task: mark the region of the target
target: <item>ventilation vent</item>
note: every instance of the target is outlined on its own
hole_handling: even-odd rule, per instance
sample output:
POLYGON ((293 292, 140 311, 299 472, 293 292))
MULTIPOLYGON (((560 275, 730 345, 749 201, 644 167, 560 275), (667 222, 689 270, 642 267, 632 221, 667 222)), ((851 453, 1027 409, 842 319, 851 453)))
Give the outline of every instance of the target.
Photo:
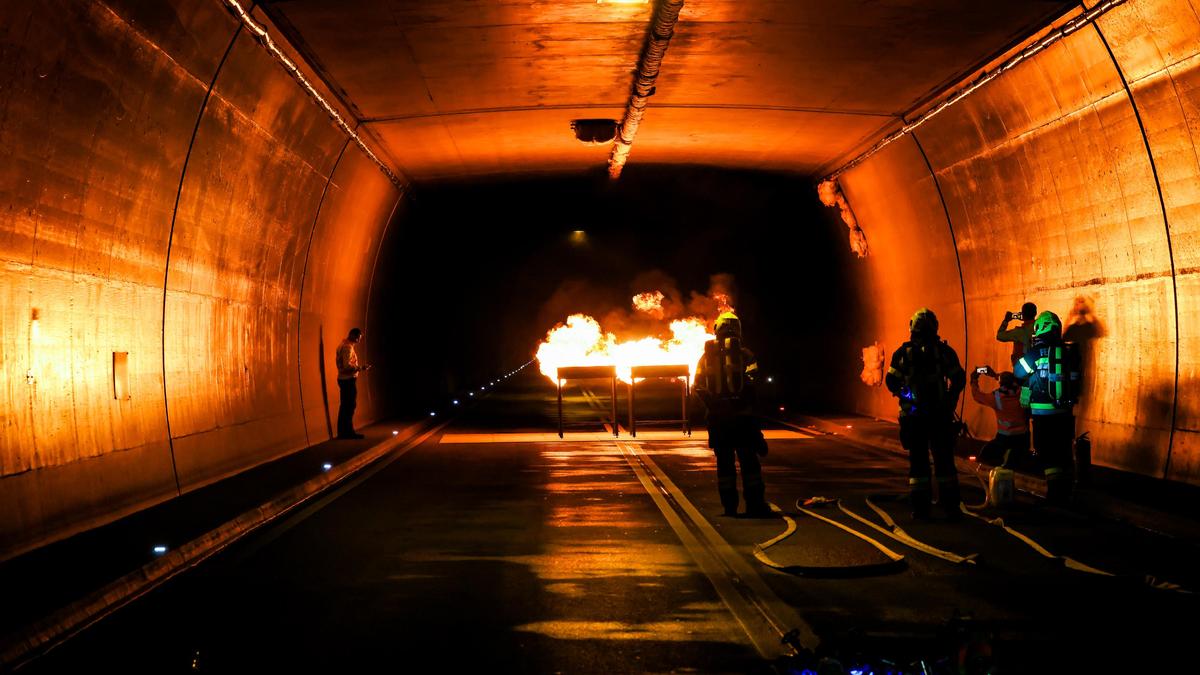
POLYGON ((127 400, 131 399, 128 381, 128 352, 113 352, 113 390, 115 399, 121 401, 127 400))

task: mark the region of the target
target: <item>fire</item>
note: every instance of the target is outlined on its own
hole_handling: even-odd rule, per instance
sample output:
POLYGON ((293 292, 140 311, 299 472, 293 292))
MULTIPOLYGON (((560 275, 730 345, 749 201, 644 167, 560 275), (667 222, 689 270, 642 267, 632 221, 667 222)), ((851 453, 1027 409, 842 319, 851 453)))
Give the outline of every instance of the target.
POLYGON ((666 339, 651 337, 621 341, 612 333, 602 331, 600 324, 592 317, 582 314, 575 314, 549 332, 545 341, 539 347, 536 355, 541 373, 555 382, 558 366, 585 366, 616 365, 618 378, 630 383, 632 367, 644 365, 688 365, 692 380, 704 348, 704 343, 715 338, 707 329, 707 323, 701 316, 672 320, 669 325, 671 337, 666 339))
POLYGON ((715 337, 707 331, 705 320, 695 317, 675 320, 670 323, 671 339, 652 337, 623 341, 618 340, 614 334, 603 332, 595 318, 581 314, 575 314, 549 332, 546 339, 539 347, 537 354, 540 371, 554 382, 559 366, 575 366, 617 365, 618 378, 625 382, 631 381, 632 366, 649 365, 687 365, 693 378, 706 341, 715 337))
POLYGON ((634 296, 632 300, 634 307, 637 311, 645 313, 660 319, 663 317, 663 310, 662 303, 665 298, 664 292, 658 291, 653 291, 639 294, 634 296))

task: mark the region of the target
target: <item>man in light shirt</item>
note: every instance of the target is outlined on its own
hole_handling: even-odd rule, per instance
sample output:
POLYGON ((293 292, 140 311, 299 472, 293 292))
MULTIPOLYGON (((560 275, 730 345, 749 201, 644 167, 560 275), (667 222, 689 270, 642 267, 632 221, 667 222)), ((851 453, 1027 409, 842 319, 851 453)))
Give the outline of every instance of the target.
POLYGON ((353 416, 356 408, 357 390, 357 380, 360 373, 370 369, 370 365, 360 365, 356 347, 362 336, 362 330, 356 327, 350 330, 347 338, 339 344, 336 354, 337 379, 340 392, 340 401, 338 417, 338 439, 361 439, 365 436, 355 432, 353 426, 353 416))

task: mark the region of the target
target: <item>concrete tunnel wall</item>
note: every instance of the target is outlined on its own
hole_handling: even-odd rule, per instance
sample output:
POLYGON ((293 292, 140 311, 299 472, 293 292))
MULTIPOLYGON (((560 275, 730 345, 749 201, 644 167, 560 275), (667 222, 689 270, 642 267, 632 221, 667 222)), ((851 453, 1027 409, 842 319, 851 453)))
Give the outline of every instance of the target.
MULTIPOLYGON (((1007 367, 1010 348, 993 340, 1003 312, 1017 310, 1026 299, 1060 314, 1070 335, 1084 346, 1086 385, 1077 413, 1077 431, 1092 434, 1094 460, 1109 467, 1200 484, 1200 275, 1200 3, 1183 0, 1132 0, 1011 70, 845 174, 842 186, 872 248, 860 270, 870 315, 860 341, 864 347, 878 340, 888 356, 907 336, 907 319, 917 307, 928 305, 939 314, 943 334, 968 367, 986 363, 1007 367)), ((896 403, 883 387, 861 387, 858 399, 859 412, 895 419, 896 403)), ((996 428, 991 413, 967 398, 963 415, 975 435, 990 438, 996 428)))
MULTIPOLYGON (((400 191, 216 0, 73 2, 69 0, 14 0, 0 8, 0 257, 2 369, 0 373, 0 558, 107 521, 327 438, 338 403, 332 352, 350 327, 364 323, 377 248, 400 199, 400 191), (114 352, 128 353, 126 392, 114 392, 114 352)), ((359 422, 375 417, 370 390, 360 393, 359 422)))

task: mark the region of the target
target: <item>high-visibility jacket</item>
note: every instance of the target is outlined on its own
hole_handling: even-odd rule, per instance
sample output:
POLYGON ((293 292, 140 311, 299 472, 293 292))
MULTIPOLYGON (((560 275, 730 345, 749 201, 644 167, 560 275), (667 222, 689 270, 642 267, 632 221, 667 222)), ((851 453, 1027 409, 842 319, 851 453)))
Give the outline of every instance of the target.
POLYGON ((751 413, 758 370, 756 359, 750 350, 743 347, 738 337, 726 337, 706 342, 704 346, 704 352, 697 366, 694 388, 697 395, 707 407, 710 414, 747 414, 751 413))
POLYGON ((979 404, 990 408, 995 412, 997 422, 998 434, 1010 436, 1028 433, 1029 416, 1027 411, 1021 404, 1019 392, 1013 393, 1007 393, 998 388, 992 392, 986 393, 982 392, 977 381, 972 380, 971 385, 972 398, 979 404))
POLYGON ((966 383, 966 376, 955 351, 944 341, 931 340, 918 342, 908 341, 893 353, 891 365, 885 378, 886 387, 900 400, 900 413, 901 417, 918 415, 941 416, 949 413, 953 410, 966 383))
POLYGON ((336 367, 338 371, 338 380, 357 379, 361 370, 355 344, 348 339, 344 339, 338 346, 336 354, 336 367))
POLYGON ((1078 398, 1082 383, 1082 375, 1079 354, 1074 344, 1058 342, 1050 345, 1033 347, 1014 364, 1014 376, 1023 383, 1022 399, 1034 416, 1061 414, 1070 414, 1078 398))
POLYGON ((1015 327, 1006 329, 1005 326, 1008 322, 1002 323, 998 329, 996 335, 997 341, 1013 343, 1012 352, 1012 358, 1014 361, 1018 359, 1030 348, 1033 328, 1033 320, 1024 321, 1019 325, 1015 327))

